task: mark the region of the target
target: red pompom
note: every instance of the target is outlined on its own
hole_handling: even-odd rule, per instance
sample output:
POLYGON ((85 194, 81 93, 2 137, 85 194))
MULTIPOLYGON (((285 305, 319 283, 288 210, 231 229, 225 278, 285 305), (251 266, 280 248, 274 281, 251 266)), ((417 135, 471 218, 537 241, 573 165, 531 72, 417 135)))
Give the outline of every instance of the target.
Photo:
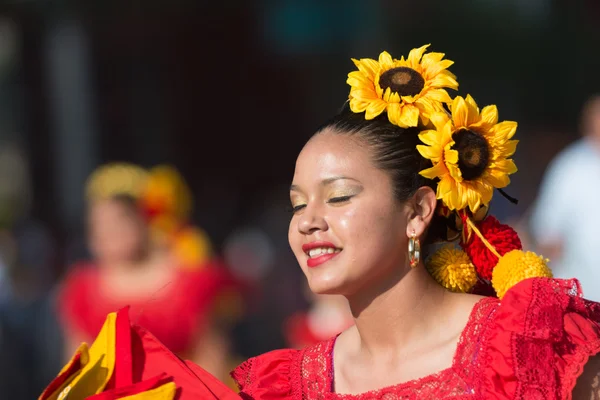
MULTIPOLYGON (((509 226, 504 224, 500 224, 498 220, 492 216, 487 216, 481 223, 477 224, 477 227, 486 240, 490 243, 501 256, 515 249, 522 250, 522 245, 517 233, 509 226)), ((471 233, 471 240, 467 243, 460 242, 461 246, 468 255, 476 268, 479 276, 487 280, 491 280, 492 276, 492 272, 498 261, 498 259, 488 248, 475 233, 471 233)))

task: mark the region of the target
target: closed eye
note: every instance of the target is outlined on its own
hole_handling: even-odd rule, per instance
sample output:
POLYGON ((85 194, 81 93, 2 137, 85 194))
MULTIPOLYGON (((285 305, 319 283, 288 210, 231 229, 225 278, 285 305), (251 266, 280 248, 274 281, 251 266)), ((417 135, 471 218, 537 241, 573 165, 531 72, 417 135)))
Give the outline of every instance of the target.
POLYGON ((339 197, 335 197, 328 200, 328 203, 341 203, 349 201, 353 196, 341 196, 339 197))
POLYGON ((306 207, 306 204, 303 204, 295 206, 290 206, 287 208, 288 212, 295 213, 299 212, 301 210, 306 207))

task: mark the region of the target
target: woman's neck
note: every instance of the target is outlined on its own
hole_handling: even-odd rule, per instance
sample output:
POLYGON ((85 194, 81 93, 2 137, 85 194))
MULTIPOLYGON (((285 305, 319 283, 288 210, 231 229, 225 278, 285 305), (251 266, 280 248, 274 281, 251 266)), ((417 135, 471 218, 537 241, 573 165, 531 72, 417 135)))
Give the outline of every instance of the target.
POLYGON ((445 311, 448 305, 446 299, 448 292, 433 280, 422 264, 408 272, 405 276, 390 280, 381 287, 373 289, 371 293, 361 293, 361 297, 357 296, 349 298, 350 307, 354 316, 357 336, 353 340, 356 350, 368 357, 394 357, 408 349, 417 349, 419 342, 426 342, 428 334, 440 329, 448 315, 445 311))

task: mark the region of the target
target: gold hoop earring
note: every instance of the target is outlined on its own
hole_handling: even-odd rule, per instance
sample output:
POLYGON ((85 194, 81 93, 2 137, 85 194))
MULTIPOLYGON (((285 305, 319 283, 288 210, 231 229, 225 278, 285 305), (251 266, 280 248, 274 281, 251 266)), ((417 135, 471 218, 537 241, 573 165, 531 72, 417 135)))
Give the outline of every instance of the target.
POLYGON ((419 263, 421 250, 420 246, 420 242, 416 235, 417 234, 413 231, 409 239, 408 244, 408 248, 409 260, 411 268, 415 268, 419 263))

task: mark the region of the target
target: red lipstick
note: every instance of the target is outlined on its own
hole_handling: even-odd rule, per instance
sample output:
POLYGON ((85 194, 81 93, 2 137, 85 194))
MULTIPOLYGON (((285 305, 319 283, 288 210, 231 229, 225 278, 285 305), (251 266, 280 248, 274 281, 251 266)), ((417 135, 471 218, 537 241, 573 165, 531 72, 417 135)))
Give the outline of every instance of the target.
MULTIPOLYGON (((307 261, 307 266, 311 268, 315 267, 324 263, 328 261, 338 255, 340 251, 332 253, 328 253, 322 254, 313 258, 309 257, 307 261)), ((302 245, 302 249, 308 256, 310 250, 317 248, 331 248, 336 250, 340 250, 333 244, 329 242, 321 241, 316 241, 302 245)))

